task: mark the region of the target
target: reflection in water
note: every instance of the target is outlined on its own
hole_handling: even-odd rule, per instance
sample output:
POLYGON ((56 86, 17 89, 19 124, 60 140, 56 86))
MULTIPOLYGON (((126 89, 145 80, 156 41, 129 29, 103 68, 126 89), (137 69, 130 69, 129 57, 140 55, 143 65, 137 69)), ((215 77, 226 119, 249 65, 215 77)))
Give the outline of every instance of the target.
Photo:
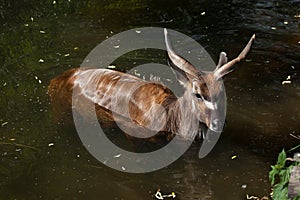
MULTIPOLYGON (((270 162, 274 162, 276 153, 284 147, 288 149, 298 142, 290 136, 290 133, 297 135, 300 131, 299 125, 300 119, 299 111, 300 97, 299 75, 300 51, 299 1, 268 1, 260 0, 223 2, 155 0, 144 1, 132 0, 124 2, 119 0, 105 1, 8 1, 0 0, 1 43, 0 56, 1 66, 0 95, 0 196, 7 199, 30 197, 51 199, 55 198, 102 199, 151 199, 158 188, 167 193, 174 191, 180 199, 243 199, 248 194, 261 196, 269 194, 269 185, 267 178, 270 162), (208 157, 200 160, 197 157, 199 147, 193 145, 184 156, 167 168, 148 174, 128 174, 120 173, 105 167, 91 157, 83 147, 73 127, 69 125, 55 124, 52 117, 52 112, 46 92, 50 79, 68 69, 78 67, 90 50, 107 37, 127 29, 142 26, 158 26, 172 28, 193 37, 204 46, 216 61, 220 51, 225 50, 231 58, 235 56, 250 36, 254 33, 258 36, 255 44, 246 62, 241 63, 236 71, 226 78, 225 83, 228 100, 227 127, 215 148, 208 157), (281 84, 290 75, 292 84, 281 84), (230 158, 237 154, 236 160, 230 158)), ((127 69, 138 63, 147 62, 153 58, 144 53, 142 57, 130 56, 116 61, 115 65, 121 70, 127 69)))

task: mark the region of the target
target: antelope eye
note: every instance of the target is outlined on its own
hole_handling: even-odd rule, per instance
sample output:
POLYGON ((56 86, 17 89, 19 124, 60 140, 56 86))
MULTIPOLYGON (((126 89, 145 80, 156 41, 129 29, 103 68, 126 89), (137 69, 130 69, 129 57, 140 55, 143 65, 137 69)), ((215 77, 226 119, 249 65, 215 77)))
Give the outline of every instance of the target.
POLYGON ((201 99, 202 99, 202 97, 199 93, 195 93, 196 98, 201 99))

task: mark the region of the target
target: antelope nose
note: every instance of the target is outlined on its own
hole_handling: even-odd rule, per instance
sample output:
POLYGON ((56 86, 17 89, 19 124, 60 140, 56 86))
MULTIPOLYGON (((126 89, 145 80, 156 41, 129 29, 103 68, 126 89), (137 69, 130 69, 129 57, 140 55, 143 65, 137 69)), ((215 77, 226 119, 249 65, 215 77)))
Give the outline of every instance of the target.
POLYGON ((221 132, 222 130, 221 124, 220 121, 221 120, 215 119, 214 118, 211 122, 210 127, 211 130, 217 132, 221 132))

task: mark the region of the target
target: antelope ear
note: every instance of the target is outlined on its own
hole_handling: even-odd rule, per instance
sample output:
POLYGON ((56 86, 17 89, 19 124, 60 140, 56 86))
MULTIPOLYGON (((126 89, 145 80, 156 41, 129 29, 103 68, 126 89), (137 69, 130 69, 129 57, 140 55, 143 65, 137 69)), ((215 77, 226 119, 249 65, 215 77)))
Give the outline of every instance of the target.
POLYGON ((216 68, 217 70, 219 68, 228 62, 227 54, 225 52, 221 52, 219 56, 219 60, 217 65, 216 68))
POLYGON ((230 61, 225 63, 222 66, 222 64, 225 60, 224 55, 220 54, 220 56, 218 67, 215 69, 214 74, 217 78, 221 78, 227 74, 233 71, 234 69, 234 65, 236 64, 245 58, 247 54, 250 50, 251 46, 255 39, 255 33, 251 38, 248 43, 240 54, 234 59, 230 61), (219 66, 220 63, 221 66, 219 66))

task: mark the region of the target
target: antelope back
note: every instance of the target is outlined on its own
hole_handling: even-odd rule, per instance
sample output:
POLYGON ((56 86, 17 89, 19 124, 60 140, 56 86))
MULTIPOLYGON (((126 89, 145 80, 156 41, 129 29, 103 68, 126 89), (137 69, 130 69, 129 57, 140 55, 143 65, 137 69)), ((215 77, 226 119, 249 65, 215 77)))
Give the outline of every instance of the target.
MULTIPOLYGON (((72 101, 72 91, 76 89, 75 99, 77 107, 72 110, 77 111, 85 118, 89 119, 91 112, 94 112, 94 108, 87 109, 86 105, 88 101, 94 103, 96 107, 96 114, 100 121, 109 123, 112 121, 118 121, 127 126, 126 129, 134 123, 140 127, 144 127, 150 130, 159 131, 164 128, 165 123, 160 124, 157 122, 165 122, 166 114, 165 109, 160 109, 158 105, 167 105, 171 102, 176 101, 176 96, 165 86, 159 83, 153 82, 148 82, 132 75, 116 71, 105 69, 78 69, 72 69, 52 79, 48 88, 48 92, 53 106, 57 114, 67 113, 71 113, 72 101)), ((144 137, 150 136, 146 132, 144 137)), ((143 135, 138 136, 143 138, 143 135)))

